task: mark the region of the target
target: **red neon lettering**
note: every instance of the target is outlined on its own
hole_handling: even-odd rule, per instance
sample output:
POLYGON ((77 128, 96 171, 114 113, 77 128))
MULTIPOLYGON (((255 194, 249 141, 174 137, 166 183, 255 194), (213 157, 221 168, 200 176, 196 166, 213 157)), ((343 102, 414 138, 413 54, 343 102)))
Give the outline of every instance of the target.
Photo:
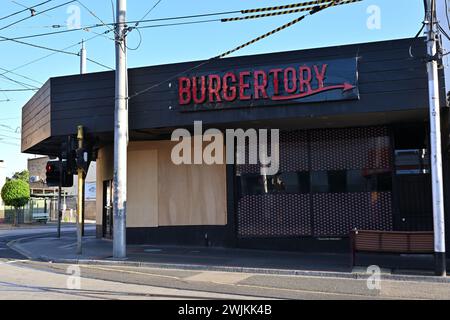
POLYGON ((293 93, 297 91, 297 76, 295 68, 289 67, 284 70, 284 88, 286 93, 293 93), (290 82, 293 85, 291 86, 290 87, 290 82), (289 77, 289 74, 291 74, 291 77, 289 77))
POLYGON ((234 73, 228 72, 230 73, 226 73, 223 77, 223 96, 224 100, 230 102, 234 101, 237 97, 237 90, 235 84, 237 79, 234 73), (230 86, 229 84, 230 81, 230 86))
POLYGON ((269 72, 269 74, 273 74, 273 81, 274 95, 278 95, 279 93, 279 75, 282 71, 283 70, 279 68, 277 69, 271 69, 269 72))
POLYGON ((307 66, 303 66, 299 68, 300 78, 300 92, 305 92, 304 86, 308 87, 307 88, 307 92, 311 92, 312 91, 311 84, 312 77, 311 73, 311 69, 307 66), (306 79, 305 76, 305 71, 307 74, 306 79))
POLYGON ((250 84, 249 83, 245 83, 245 77, 247 77, 251 74, 250 73, 249 71, 239 72, 239 96, 240 100, 249 100, 253 97, 250 95, 245 95, 245 90, 250 88, 250 84))
POLYGON ((323 64, 325 65, 322 65, 322 70, 320 71, 318 70, 318 66, 316 65, 314 65, 314 69, 316 77, 318 81, 318 86, 319 88, 323 88, 324 86, 324 81, 326 76, 327 64, 323 64))
POLYGON ((256 99, 260 99, 260 93, 264 99, 267 99, 268 97, 266 90, 268 83, 267 74, 263 71, 255 71, 254 74, 254 98, 256 99), (260 83, 260 79, 262 76, 262 83, 260 83))
POLYGON ((221 102, 222 100, 219 93, 221 89, 221 78, 217 75, 209 75, 208 80, 209 101, 210 102, 221 102), (214 97, 215 95, 215 99, 214 101, 214 97))
POLYGON ((179 89, 179 104, 181 105, 185 105, 190 103, 191 101, 191 82, 189 78, 184 77, 180 77, 179 80, 178 91, 179 89))
POLYGON ((206 98, 206 77, 201 75, 200 80, 200 99, 198 96, 198 81, 197 77, 193 77, 192 80, 192 94, 193 100, 195 104, 201 104, 205 102, 206 98))

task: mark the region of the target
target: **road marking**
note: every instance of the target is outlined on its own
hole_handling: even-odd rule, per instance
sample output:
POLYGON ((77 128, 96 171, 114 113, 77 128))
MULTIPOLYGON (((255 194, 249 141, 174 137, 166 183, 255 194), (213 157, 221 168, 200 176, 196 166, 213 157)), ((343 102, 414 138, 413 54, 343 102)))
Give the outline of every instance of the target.
POLYGON ((206 282, 210 282, 219 284, 234 285, 242 281, 247 279, 254 274, 237 273, 223 272, 216 272, 209 271, 198 274, 183 279, 189 281, 206 282))
POLYGON ((57 247, 60 249, 65 249, 69 248, 74 247, 78 244, 76 243, 72 243, 65 245, 57 247))
POLYGON ((79 266, 83 268, 98 270, 107 271, 113 271, 122 273, 126 273, 140 275, 152 276, 166 278, 173 279, 181 281, 184 281, 180 277, 164 275, 156 274, 142 272, 127 270, 112 268, 96 267, 88 265, 84 265, 80 264, 79 266))

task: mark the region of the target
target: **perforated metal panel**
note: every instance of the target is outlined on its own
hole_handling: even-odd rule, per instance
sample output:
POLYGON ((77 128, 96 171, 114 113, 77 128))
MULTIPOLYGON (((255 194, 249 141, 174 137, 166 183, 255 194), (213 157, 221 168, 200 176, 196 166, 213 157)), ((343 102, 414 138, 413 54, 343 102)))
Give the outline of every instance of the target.
MULTIPOLYGON (((280 131, 279 136, 280 160, 280 172, 285 172, 308 171, 308 138, 307 131, 280 131)), ((260 174, 260 165, 256 164, 249 164, 248 159, 253 156, 255 156, 255 152, 251 153, 250 151, 248 140, 246 140, 246 152, 245 154, 246 164, 236 166, 236 170, 237 175, 246 174, 260 174)), ((269 154, 271 154, 270 139, 269 140, 269 154)), ((242 157, 242 155, 238 155, 237 157, 242 157)), ((268 137, 270 137, 270 133, 268 133, 268 137)))
POLYGON ((291 131, 287 132, 280 132, 280 172, 288 172, 309 171, 308 161, 309 163, 308 154, 308 138, 307 131, 291 131))
MULTIPOLYGON (((238 201, 238 237, 281 237, 314 235, 318 237, 331 236, 347 236, 353 228, 380 230, 393 230, 391 191, 380 192, 309 193, 305 194, 275 194, 245 195, 238 201)), ((392 159, 389 132, 386 127, 327 129, 284 132, 280 132, 280 172, 332 171, 337 170, 357 170, 369 174, 376 172, 390 172, 392 168, 392 159)), ((237 169, 238 175, 245 173, 259 173, 259 166, 239 165, 237 169)))
POLYGON ((387 128, 383 127, 370 127, 366 128, 325 129, 311 131, 311 170, 318 171, 326 170, 363 169, 383 169, 392 167, 392 159, 390 149, 390 140, 387 128))
POLYGON ((278 237, 307 236, 311 235, 310 205, 309 194, 274 194, 270 195, 253 195, 245 196, 240 199, 238 207, 238 233, 240 237, 278 237))
POLYGON ((314 236, 341 236, 348 235, 351 230, 355 228, 363 230, 392 230, 393 226, 391 207, 391 192, 379 192, 377 193, 331 193, 313 194, 312 199, 314 211, 314 236))

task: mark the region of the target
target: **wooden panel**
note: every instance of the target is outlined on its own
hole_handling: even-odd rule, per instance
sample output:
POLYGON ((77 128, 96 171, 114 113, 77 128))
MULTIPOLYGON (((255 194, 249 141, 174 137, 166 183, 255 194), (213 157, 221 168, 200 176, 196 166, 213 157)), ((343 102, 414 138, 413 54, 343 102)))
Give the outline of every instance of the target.
POLYGON ((22 131, 21 148, 22 152, 49 138, 51 135, 51 116, 50 112, 51 104, 51 82, 47 81, 44 85, 27 103, 23 108, 22 115, 22 131))
MULTIPOLYGON (((168 141, 145 141, 141 142, 130 142, 128 149, 128 178, 127 227, 146 227, 188 225, 226 225, 227 221, 226 214, 226 165, 173 165, 171 158, 171 152, 174 142, 168 141)), ((112 145, 99 150, 97 162, 97 199, 103 199, 103 181, 112 179, 113 171, 113 150, 112 145)), ((102 220, 103 204, 97 200, 97 224, 101 224, 102 220)))
MULTIPOLYGON (((140 161, 144 164, 139 171, 139 179, 143 179, 146 170, 150 170, 153 166, 147 154, 152 150, 157 151, 158 175, 157 179, 158 187, 157 201, 158 207, 158 226, 191 225, 226 225, 226 165, 220 165, 173 165, 171 158, 171 151, 175 143, 170 141, 149 141, 147 142, 131 142, 129 146, 129 159, 133 158, 131 154, 136 153, 141 155, 140 161)), ((140 196, 128 201, 128 215, 135 215, 129 207, 134 205, 130 202, 149 203, 149 192, 141 192, 140 196)), ((134 226, 142 226, 142 218, 133 225, 134 226)))
POLYGON ((135 143, 131 143, 128 152, 128 174, 127 178, 128 182, 127 195, 127 227, 158 227, 158 150, 133 148, 135 143))
POLYGON ((98 157, 96 161, 96 216, 96 221, 97 225, 101 225, 103 217, 103 181, 109 180, 113 180, 113 165, 114 161, 113 154, 113 150, 112 146, 107 146, 100 149, 98 153, 98 157))
POLYGON ((158 157, 159 169, 159 226, 190 225, 226 225, 226 165, 174 165, 171 159, 171 147, 175 144, 169 141, 160 152, 158 157))

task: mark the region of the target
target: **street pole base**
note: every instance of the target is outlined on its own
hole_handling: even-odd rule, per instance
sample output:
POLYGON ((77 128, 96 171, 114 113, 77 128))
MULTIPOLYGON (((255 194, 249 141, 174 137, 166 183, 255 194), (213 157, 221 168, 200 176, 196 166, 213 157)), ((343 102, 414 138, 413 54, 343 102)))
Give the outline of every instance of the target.
POLYGON ((435 255, 435 275, 438 276, 445 277, 446 275, 446 256, 445 252, 435 252, 434 257, 435 255))

